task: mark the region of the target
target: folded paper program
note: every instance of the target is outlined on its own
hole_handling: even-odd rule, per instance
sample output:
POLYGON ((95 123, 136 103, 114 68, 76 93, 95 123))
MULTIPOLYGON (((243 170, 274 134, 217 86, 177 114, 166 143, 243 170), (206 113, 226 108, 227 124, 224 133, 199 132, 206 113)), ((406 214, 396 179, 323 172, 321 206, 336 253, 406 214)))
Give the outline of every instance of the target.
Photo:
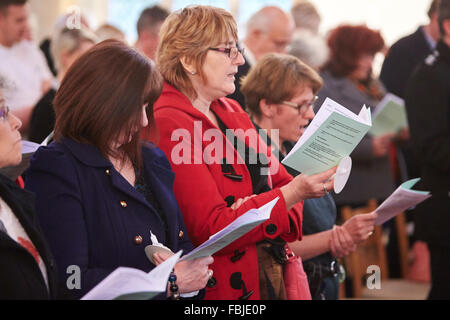
POLYGON ((418 191, 411 189, 415 184, 420 181, 420 178, 410 180, 404 183, 375 210, 378 215, 374 225, 380 225, 384 223, 397 215, 401 213, 405 210, 413 207, 424 201, 432 196, 429 191, 418 191))

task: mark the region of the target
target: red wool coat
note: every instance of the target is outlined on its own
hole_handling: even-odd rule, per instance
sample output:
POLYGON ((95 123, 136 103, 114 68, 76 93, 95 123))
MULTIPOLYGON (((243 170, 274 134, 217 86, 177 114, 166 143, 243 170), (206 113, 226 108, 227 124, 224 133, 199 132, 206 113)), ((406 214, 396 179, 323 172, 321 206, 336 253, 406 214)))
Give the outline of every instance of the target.
MULTIPOLYGON (((195 136, 202 137, 208 129, 215 129, 221 133, 205 115, 193 107, 190 101, 174 87, 166 83, 161 96, 154 106, 154 116, 159 137, 159 147, 163 150, 170 161, 175 175, 174 191, 179 205, 191 240, 196 247, 250 209, 260 207, 277 197, 281 197, 273 211, 269 220, 214 255, 214 262, 210 267, 214 272, 214 278, 206 289, 206 299, 215 300, 235 300, 243 295, 243 289, 233 289, 230 283, 231 276, 240 273, 247 290, 255 292, 250 296, 251 301, 260 299, 259 290, 258 262, 256 244, 266 238, 274 239, 280 236, 289 243, 301 238, 301 227, 303 203, 299 203, 288 212, 280 188, 293 179, 273 156, 270 166, 275 169, 270 177, 273 189, 257 196, 246 202, 236 210, 229 208, 225 199, 233 196, 236 200, 252 195, 252 181, 248 170, 244 162, 232 164, 235 174, 243 176, 242 181, 236 181, 225 177, 222 164, 202 161, 202 155, 206 159, 211 151, 211 141, 202 140, 194 141, 195 136), (240 259, 231 259, 238 253, 245 252, 240 259), (180 165, 181 156, 188 156, 180 165), (181 146, 187 147, 181 152, 181 146)), ((229 129, 255 130, 248 116, 234 100, 224 98, 212 103, 211 108, 229 129)), ((230 153, 236 158, 241 158, 222 133, 223 147, 232 148, 230 153)), ((263 143, 264 153, 270 154, 269 148, 263 143)), ((147 138, 151 138, 151 134, 147 132, 147 138)))

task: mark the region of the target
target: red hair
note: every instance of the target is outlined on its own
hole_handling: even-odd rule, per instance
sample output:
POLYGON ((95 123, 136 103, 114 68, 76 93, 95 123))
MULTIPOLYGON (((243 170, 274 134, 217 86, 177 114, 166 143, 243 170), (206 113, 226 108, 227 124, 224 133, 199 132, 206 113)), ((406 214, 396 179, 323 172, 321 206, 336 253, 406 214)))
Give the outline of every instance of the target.
POLYGON ((347 76, 353 72, 357 67, 358 59, 365 54, 375 54, 383 49, 385 43, 379 31, 377 31, 370 29, 364 25, 353 26, 349 25, 342 25, 331 31, 328 40, 328 45, 330 49, 330 56, 326 68, 330 70, 334 76, 343 77, 347 76))

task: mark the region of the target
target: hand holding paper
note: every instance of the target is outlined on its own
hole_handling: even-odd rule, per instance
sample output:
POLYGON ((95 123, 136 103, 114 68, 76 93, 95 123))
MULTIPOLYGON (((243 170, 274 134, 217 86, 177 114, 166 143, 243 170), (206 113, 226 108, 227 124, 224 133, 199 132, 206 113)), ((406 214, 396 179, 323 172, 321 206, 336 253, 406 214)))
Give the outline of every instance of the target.
POLYGON ((210 256, 224 248, 265 221, 267 221, 270 217, 272 210, 280 198, 277 198, 258 209, 252 209, 239 217, 229 225, 217 233, 210 237, 210 239, 203 243, 181 259, 181 261, 210 256))
MULTIPOLYGON (((307 129, 292 150, 285 158, 282 163, 304 174, 309 175, 320 173, 340 164, 343 159, 347 158, 360 142, 371 126, 371 117, 370 110, 363 106, 359 115, 357 115, 332 100, 327 98, 307 129)), ((336 188, 340 192, 345 184, 349 176, 351 168, 351 160, 345 162, 345 167, 339 170, 340 174, 336 188)))
POLYGON ((390 196, 374 211, 379 215, 375 222, 376 225, 380 225, 384 223, 397 215, 405 210, 415 206, 420 203, 431 197, 430 192, 424 191, 420 191, 412 190, 412 187, 421 179, 414 179, 408 181, 404 183, 390 196))
POLYGON ((408 126, 407 117, 405 109, 405 105, 404 100, 394 94, 388 93, 378 105, 375 110, 373 125, 369 132, 373 136, 378 137, 387 134, 394 134, 407 127, 408 126))
POLYGON ((169 276, 183 251, 180 251, 148 273, 142 271, 137 269, 121 267, 117 269, 101 282, 93 289, 82 298, 82 300, 110 300, 114 299, 121 300, 147 300, 151 299, 160 293, 166 291, 169 276))

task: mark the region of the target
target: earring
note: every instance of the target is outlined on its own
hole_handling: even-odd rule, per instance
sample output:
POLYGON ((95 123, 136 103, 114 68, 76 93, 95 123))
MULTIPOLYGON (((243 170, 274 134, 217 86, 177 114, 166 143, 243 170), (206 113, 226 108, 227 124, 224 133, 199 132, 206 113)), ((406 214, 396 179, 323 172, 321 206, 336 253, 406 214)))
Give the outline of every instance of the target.
POLYGON ((197 73, 194 71, 189 72, 192 74, 190 75, 195 75, 197 73))

